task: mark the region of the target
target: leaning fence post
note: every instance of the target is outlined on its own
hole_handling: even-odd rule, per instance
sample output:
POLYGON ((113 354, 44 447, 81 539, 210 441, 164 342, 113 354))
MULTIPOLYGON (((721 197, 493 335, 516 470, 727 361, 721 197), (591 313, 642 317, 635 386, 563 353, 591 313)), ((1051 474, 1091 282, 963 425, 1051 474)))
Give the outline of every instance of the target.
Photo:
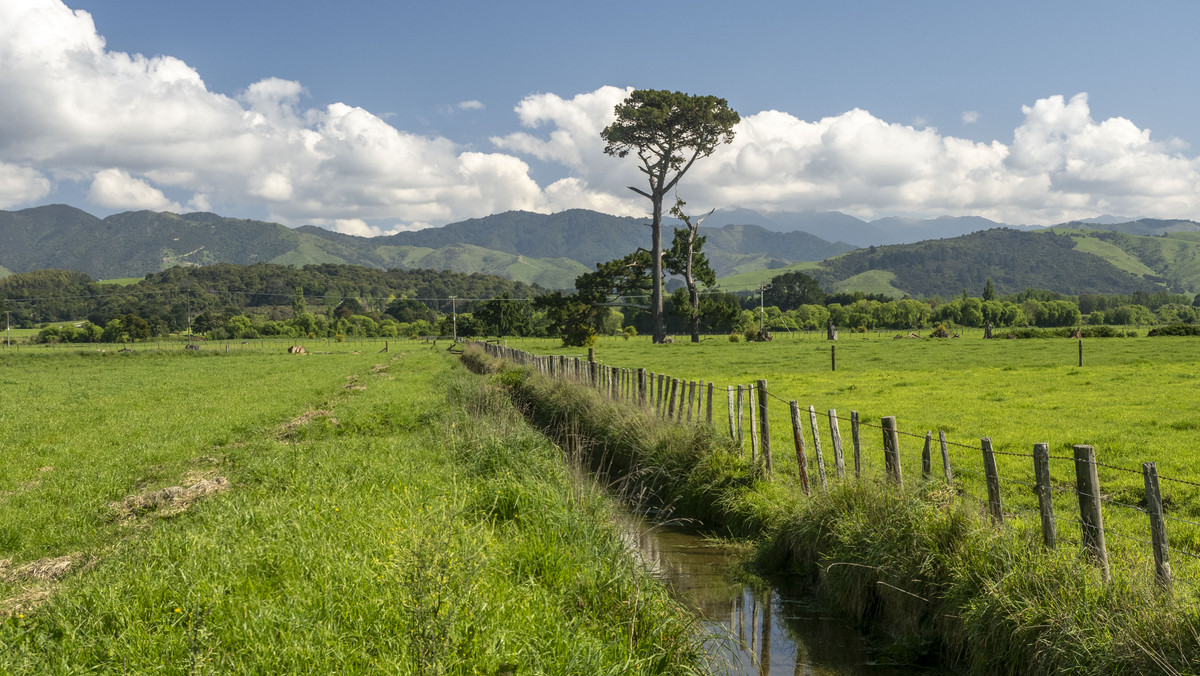
POLYGON ((1090 445, 1074 445, 1074 455, 1080 511, 1083 544, 1090 555, 1101 570, 1102 578, 1106 583, 1110 578, 1110 573, 1105 540, 1098 474, 1095 458, 1094 447, 1090 445))
POLYGON ((822 488, 827 491, 827 477, 824 464, 816 413, 814 406, 810 405, 809 408, 810 421, 814 446, 814 453, 822 488))
POLYGON ((851 424, 852 442, 854 449, 854 463, 856 479, 861 477, 861 441, 860 432, 859 415, 857 411, 851 411, 851 424))
POLYGON ((898 485, 902 486, 902 470, 898 451, 899 441, 897 422, 895 416, 881 417, 881 426, 883 431, 885 470, 888 477, 898 485))
POLYGON ((982 438, 981 443, 988 498, 989 510, 993 523, 1000 524, 1004 521, 1002 508, 998 473, 992 446, 991 438, 982 438))
POLYGON ((760 431, 760 443, 763 457, 768 474, 773 473, 773 462, 770 444, 768 392, 766 379, 758 379, 757 384, 758 408, 760 431))
POLYGON ((1143 470, 1147 508, 1151 524, 1151 538, 1154 555, 1156 580, 1165 591, 1170 592, 1172 585, 1172 578, 1168 555, 1168 546, 1158 474, 1155 462, 1148 462, 1143 464, 1143 470))
POLYGON ((802 489, 806 495, 811 495, 811 491, 807 468, 807 460, 804 445, 802 426, 800 419, 799 404, 794 400, 789 402, 794 440, 796 450, 798 465, 798 470, 802 489))
POLYGON ((1035 443, 1033 451, 1034 469, 1036 490, 1038 498, 1044 545, 1051 550, 1056 547, 1056 525, 1054 519, 1054 510, 1052 498, 1052 489, 1049 471, 1049 447, 1047 443, 1035 443))
POLYGON ((829 409, 828 414, 832 448, 834 453, 835 465, 836 472, 839 480, 845 480, 845 466, 842 443, 836 409, 829 409))
POLYGON ((939 429, 939 438, 941 454, 943 462, 944 475, 947 485, 953 485, 953 480, 952 472, 948 453, 948 446, 945 431, 939 429))

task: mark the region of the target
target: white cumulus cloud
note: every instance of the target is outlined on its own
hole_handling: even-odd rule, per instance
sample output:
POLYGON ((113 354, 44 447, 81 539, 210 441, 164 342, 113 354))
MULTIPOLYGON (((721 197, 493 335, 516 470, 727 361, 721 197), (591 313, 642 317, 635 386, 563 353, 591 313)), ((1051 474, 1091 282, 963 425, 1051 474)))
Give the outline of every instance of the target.
POLYGON ((0 209, 20 204, 27 203, 40 199, 49 193, 51 189, 51 183, 42 173, 34 169, 0 162, 0 209))
MULTIPOLYGON (((694 209, 740 206, 767 211, 839 210, 866 218, 892 214, 943 215, 977 215, 1012 223, 1051 223, 1103 213, 1136 213, 1150 216, 1200 218, 1200 160, 1182 154, 1187 145, 1177 140, 1153 141, 1149 132, 1120 117, 1096 122, 1091 116, 1086 93, 1068 99, 1050 96, 1023 108, 1025 118, 1010 145, 997 141, 984 143, 942 134, 937 129, 887 122, 860 108, 810 122, 776 110, 742 115, 734 141, 695 165, 679 186, 679 194, 694 209)), ((645 184, 632 159, 619 160, 603 155, 599 132, 612 118, 612 106, 623 98, 627 90, 605 88, 567 100, 550 93, 527 97, 516 109, 528 130, 493 139, 498 148, 561 164, 569 169, 573 178, 552 184, 545 191, 553 208, 569 203, 621 214, 645 213, 647 202, 627 191, 624 186, 645 184)))
POLYGON ((124 171, 116 168, 111 168, 98 172, 95 176, 88 194, 88 199, 95 204, 111 208, 135 210, 181 211, 180 205, 171 201, 159 190, 152 186, 144 180, 133 177, 124 171))
MULTIPOLYGON (((306 94, 300 82, 266 77, 234 97, 209 91, 199 73, 185 63, 170 56, 147 57, 108 50, 87 11, 72 11, 59 0, 27 0, 0 4, 0 122, 0 158, 4 158, 0 198, 17 203, 32 201, 49 190, 26 170, 24 185, 16 185, 10 165, 69 181, 91 181, 90 199, 100 206, 154 208, 177 206, 164 196, 173 189, 193 195, 190 204, 230 209, 267 204, 273 215, 290 224, 346 219, 389 220, 398 224, 444 222, 510 209, 546 209, 546 201, 523 161, 511 155, 471 152, 449 139, 402 132, 367 110, 337 103, 307 110, 300 105, 306 94)), ((476 111, 483 104, 467 100, 461 108, 476 111)))
MULTIPOLYGON (((395 118, 338 102, 309 106, 302 83, 268 76, 232 96, 210 91, 198 71, 177 58, 122 53, 108 49, 87 12, 71 10, 59 0, 22 0, 0 4, 0 208, 29 204, 53 192, 56 182, 84 185, 91 203, 110 208, 181 209, 180 205, 229 213, 265 206, 273 218, 289 225, 311 223, 353 232, 393 232, 517 209, 543 212, 580 207, 633 216, 646 214, 648 202, 627 188, 646 185, 635 160, 606 156, 600 133, 631 88, 610 86, 568 96, 545 92, 525 97, 513 109, 520 128, 491 138, 491 153, 442 136, 413 133, 393 125, 395 118), (539 183, 529 165, 536 160, 554 173, 539 183)), ((782 111, 744 111, 734 142, 697 163, 678 189, 692 210, 739 206, 764 210, 839 210, 858 215, 977 215, 1015 223, 1050 223, 1103 213, 1200 218, 1200 163, 1182 140, 1157 138, 1126 118, 1093 119, 1086 94, 1048 96, 1023 106, 1024 119, 1008 141, 981 142, 942 134, 937 128, 889 121, 857 108, 809 122, 782 111)), ((453 110, 484 111, 482 102, 467 99, 453 110)), ((961 121, 973 125, 979 113, 967 111, 961 121)))

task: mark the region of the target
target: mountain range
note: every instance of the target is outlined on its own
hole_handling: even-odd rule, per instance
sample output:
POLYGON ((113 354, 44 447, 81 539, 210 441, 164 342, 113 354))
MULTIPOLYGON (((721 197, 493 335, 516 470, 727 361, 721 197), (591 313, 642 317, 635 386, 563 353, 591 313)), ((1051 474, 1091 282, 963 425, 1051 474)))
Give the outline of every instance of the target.
MULTIPOLYGON (((526 212, 509 212, 428 229, 378 237, 358 237, 307 225, 293 230, 276 223, 222 217, 212 213, 124 212, 101 219, 71 206, 51 205, 16 211, 0 211, 0 275, 49 268, 78 270, 100 279, 138 277, 177 265, 271 262, 284 264, 335 263, 404 269, 427 268, 498 275, 551 288, 571 288, 577 275, 593 270, 596 263, 618 258, 650 243, 645 221, 584 210, 571 210, 549 215, 526 212)), ((796 261, 816 261, 854 249, 850 244, 827 241, 803 231, 777 232, 755 225, 730 225, 720 228, 701 228, 709 240, 705 250, 718 276, 757 268, 780 267, 796 261)))
MULTIPOLYGON (((1127 220, 1105 217, 1044 228, 1006 225, 978 217, 946 217, 929 220, 890 218, 867 222, 839 212, 765 214, 743 209, 719 210, 704 220, 705 252, 725 289, 749 288, 789 269, 804 269, 832 290, 922 296, 977 292, 989 277, 1001 293, 1036 287, 1068 293, 1127 293, 1136 289, 1193 293, 1200 290, 1200 224, 1190 220, 1127 220)), ((77 270, 99 279, 140 277, 178 265, 268 262, 298 266, 315 263, 344 263, 384 269, 433 269, 489 274, 550 288, 572 288, 575 276, 650 244, 646 220, 575 209, 549 215, 514 211, 423 230, 376 237, 358 237, 309 226, 291 229, 277 223, 229 218, 210 213, 124 212, 101 219, 69 205, 51 205, 0 213, 0 276, 46 268, 77 270)))

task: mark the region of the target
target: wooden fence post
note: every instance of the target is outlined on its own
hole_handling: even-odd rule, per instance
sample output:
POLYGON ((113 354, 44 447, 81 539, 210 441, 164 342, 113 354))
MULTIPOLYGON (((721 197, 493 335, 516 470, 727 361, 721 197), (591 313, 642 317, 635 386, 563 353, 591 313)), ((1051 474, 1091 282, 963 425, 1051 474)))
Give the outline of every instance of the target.
POLYGON ((945 431, 939 429, 939 436, 940 448, 943 462, 944 476, 947 485, 953 485, 953 480, 950 462, 948 455, 948 446, 945 431))
POLYGON ((1049 468, 1049 447, 1047 443, 1035 443, 1033 450, 1033 456, 1036 491, 1039 503, 1044 546, 1052 550, 1056 545, 1056 525, 1054 519, 1054 510, 1052 498, 1052 489, 1049 468))
POLYGON ((760 445, 768 474, 773 473, 773 462, 770 441, 769 418, 769 407, 767 383, 766 379, 758 379, 757 384, 758 407, 760 428, 760 445))
POLYGON ((656 409, 658 413, 659 417, 663 417, 665 412, 667 391, 669 388, 669 382, 665 374, 658 374, 657 391, 657 404, 656 409))
POLYGON ((757 408, 755 404, 755 391, 753 387, 746 386, 746 395, 749 400, 748 407, 750 415, 749 428, 750 433, 751 455, 752 462, 757 470, 759 459, 759 441, 757 425, 757 408))
POLYGON ((689 381, 688 386, 688 400, 686 418, 688 422, 692 422, 693 410, 695 406, 696 385, 696 381, 689 381))
POLYGON ((1146 510, 1150 518, 1151 528, 1151 539, 1153 546, 1156 580, 1165 591, 1170 592, 1172 585, 1172 576, 1169 561, 1168 546, 1159 480, 1155 462, 1148 462, 1143 464, 1143 470, 1146 500, 1147 506, 1146 510))
POLYGON ((828 414, 832 448, 834 453, 836 472, 839 480, 845 480, 845 464, 842 443, 836 409, 829 409, 828 414))
POLYGON ((1110 573, 1105 540, 1098 474, 1095 458, 1094 447, 1090 445, 1077 445, 1073 447, 1075 464, 1083 545, 1101 571, 1102 578, 1106 583, 1110 578, 1110 573))
POLYGON ((824 464, 821 444, 819 434, 819 429, 814 405, 810 405, 809 410, 810 422, 812 434, 814 454, 816 461, 820 481, 823 489, 828 492, 827 477, 824 464))
POLYGON ((802 489, 806 495, 811 495, 811 490, 808 473, 806 455, 804 445, 802 426, 800 419, 799 404, 794 400, 789 402, 794 440, 798 464, 798 471, 802 489))
POLYGON ((670 393, 668 398, 667 411, 667 419, 672 421, 676 416, 676 402, 678 397, 680 381, 676 378, 671 379, 670 393))
POLYGON ((737 438, 737 442, 740 448, 744 445, 744 441, 743 406, 744 394, 743 385, 737 385, 736 408, 737 438))
POLYGON ((897 423, 895 416, 886 416, 881 419, 881 426, 883 431, 885 470, 887 477, 899 486, 903 485, 900 457, 898 452, 899 442, 897 423))
POLYGON ((705 399, 706 405, 706 423, 712 426, 713 420, 713 406, 714 384, 710 381, 707 385, 707 395, 705 399))
POLYGON ((854 450, 854 463, 856 479, 861 477, 861 443, 859 415, 857 411, 851 411, 851 424, 852 442, 854 450))
POLYGON ((1002 508, 998 473, 992 446, 991 438, 982 438, 981 443, 988 498, 989 510, 993 523, 1000 524, 1004 521, 1002 508))
POLYGON ((647 404, 647 384, 648 380, 646 368, 639 368, 637 373, 638 401, 641 408, 645 409, 647 404))
POLYGON ((731 440, 737 440, 737 435, 735 431, 735 418, 734 401, 733 386, 727 386, 728 411, 729 431, 731 440))
POLYGON ((831 345, 831 371, 836 371, 837 362, 836 357, 836 345, 831 345))
POLYGON ((922 479, 928 481, 931 475, 931 451, 932 431, 927 431, 924 442, 922 454, 922 479))

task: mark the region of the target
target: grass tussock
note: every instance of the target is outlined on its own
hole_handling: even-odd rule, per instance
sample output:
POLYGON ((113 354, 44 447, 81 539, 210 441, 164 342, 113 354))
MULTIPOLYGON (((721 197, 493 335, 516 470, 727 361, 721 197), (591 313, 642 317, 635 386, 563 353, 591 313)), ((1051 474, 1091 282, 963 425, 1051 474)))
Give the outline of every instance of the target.
POLYGON ((671 504, 677 516, 694 519, 713 531, 758 542, 758 564, 767 570, 804 571, 853 620, 894 640, 885 658, 901 662, 935 661, 958 666, 972 673, 1073 673, 1098 674, 1195 673, 1200 667, 1200 613, 1191 590, 1179 589, 1173 598, 1161 593, 1143 568, 1114 566, 1114 579, 1108 584, 1072 544, 1046 551, 1033 528, 992 526, 975 505, 935 482, 902 490, 874 480, 836 484, 808 499, 793 486, 765 477, 708 426, 670 424, 626 404, 611 401, 589 388, 553 380, 525 370, 506 370, 499 378, 533 422, 559 437, 572 436, 585 461, 643 484, 659 504, 671 504))

